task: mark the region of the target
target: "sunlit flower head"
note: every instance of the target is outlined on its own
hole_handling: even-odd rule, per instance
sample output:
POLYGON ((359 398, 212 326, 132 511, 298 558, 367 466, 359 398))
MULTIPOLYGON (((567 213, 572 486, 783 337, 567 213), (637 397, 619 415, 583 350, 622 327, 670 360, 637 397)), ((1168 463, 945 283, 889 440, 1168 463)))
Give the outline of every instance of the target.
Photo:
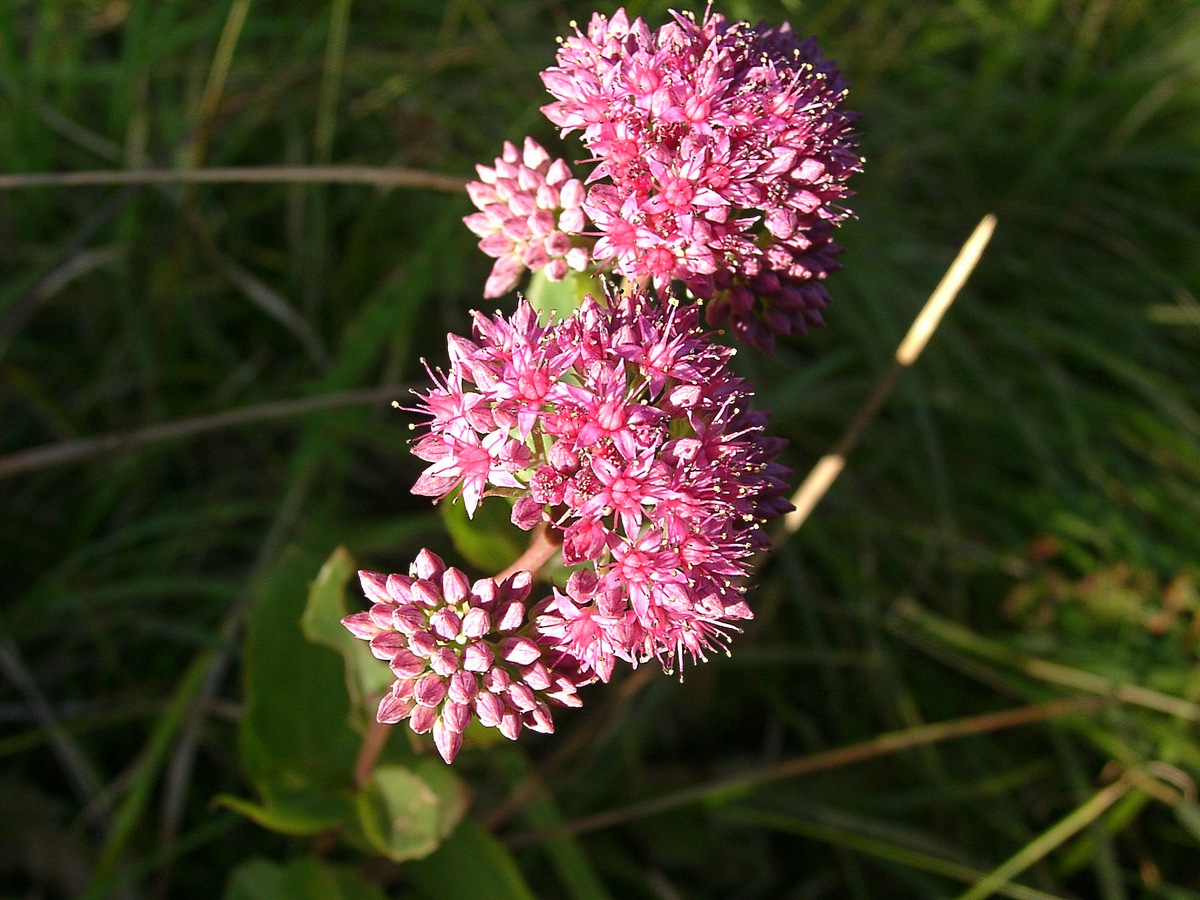
POLYGON ((739 336, 769 351, 775 335, 801 333, 817 323, 828 296, 820 282, 838 266, 831 230, 849 214, 838 202, 849 195, 847 178, 862 167, 852 126, 857 117, 843 108, 847 86, 833 62, 824 58, 814 39, 799 41, 787 23, 776 29, 731 22, 709 10, 700 21, 685 13, 655 31, 619 9, 610 19, 596 13, 586 30, 563 39, 555 64, 541 75, 555 101, 542 109, 563 135, 578 132, 590 156, 589 190, 581 206, 595 225, 594 260, 633 280, 652 282, 661 290, 677 279, 710 305, 710 322, 730 322, 739 336))
POLYGON ((514 289, 524 271, 544 269, 550 281, 561 281, 570 269, 581 271, 589 264, 589 253, 584 242, 572 238, 586 229, 587 220, 581 206, 585 191, 582 182, 573 178, 565 162, 553 159, 533 138, 526 138, 522 151, 507 141, 494 167, 476 166, 480 180, 467 184, 468 194, 480 211, 464 218, 466 224, 480 239, 479 248, 496 260, 484 291, 485 298, 498 297, 514 289))
POLYGON ((742 598, 749 557, 764 541, 761 524, 786 509, 786 471, 774 462, 783 442, 764 436, 765 415, 750 410, 751 387, 729 370, 730 349, 712 341, 698 326, 696 306, 680 306, 634 291, 587 298, 573 316, 545 325, 523 299, 512 317, 476 315, 473 338, 450 337, 450 367, 412 409, 426 417, 413 453, 430 463, 413 490, 435 497, 461 496, 471 515, 486 495, 510 497, 513 521, 526 530, 545 523, 562 537, 562 563, 590 573, 538 607, 535 625, 589 670, 606 679, 616 658, 635 664, 653 658, 671 669, 685 654, 699 658, 751 612, 742 598))

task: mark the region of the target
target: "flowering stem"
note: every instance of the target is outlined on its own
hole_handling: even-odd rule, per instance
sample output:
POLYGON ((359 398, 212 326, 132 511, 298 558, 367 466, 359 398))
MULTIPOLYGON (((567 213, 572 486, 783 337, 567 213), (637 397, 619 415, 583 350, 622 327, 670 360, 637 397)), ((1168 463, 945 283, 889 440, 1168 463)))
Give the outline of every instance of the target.
POLYGON ((353 772, 354 783, 357 788, 363 788, 370 780, 374 769, 385 745, 390 732, 391 725, 372 720, 368 726, 353 772))
POLYGON ((519 571, 528 571, 535 575, 554 555, 559 549, 562 543, 560 533, 543 524, 534 531, 529 547, 511 564, 494 577, 499 583, 519 571))

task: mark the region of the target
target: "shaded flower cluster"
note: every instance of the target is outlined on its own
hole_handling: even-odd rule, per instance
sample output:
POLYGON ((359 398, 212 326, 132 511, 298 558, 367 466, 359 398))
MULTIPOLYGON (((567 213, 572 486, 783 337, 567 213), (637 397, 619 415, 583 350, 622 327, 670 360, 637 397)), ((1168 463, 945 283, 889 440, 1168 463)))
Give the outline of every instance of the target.
POLYGON ((668 670, 686 654, 702 658, 736 621, 750 618, 742 583, 751 553, 765 542, 760 524, 790 508, 784 496, 787 471, 773 461, 784 442, 763 435, 766 414, 749 411, 749 386, 728 370, 729 349, 714 343, 698 328, 696 307, 659 302, 636 290, 598 300, 589 296, 573 316, 544 326, 524 299, 512 317, 475 315, 473 339, 449 336, 450 367, 412 410, 429 417, 412 451, 430 464, 412 490, 437 498, 458 492, 471 515, 484 495, 497 494, 513 498, 512 520, 526 530, 546 522, 562 536, 562 562, 578 567, 565 587, 538 608, 535 625, 557 648, 606 681, 618 659, 635 664, 655 657, 668 670))
POLYGON ((678 279, 708 304, 709 323, 729 323, 737 336, 770 352, 775 336, 802 332, 819 323, 828 295, 821 281, 837 267, 833 228, 848 215, 836 202, 848 195, 847 178, 862 167, 851 128, 857 116, 842 109, 847 85, 833 63, 823 57, 814 39, 799 41, 786 23, 777 29, 732 22, 710 11, 700 20, 676 12, 673 21, 652 32, 640 17, 631 22, 622 8, 610 18, 595 14, 587 29, 563 40, 554 65, 541 74, 555 101, 542 109, 564 135, 578 131, 593 163, 583 207, 599 234, 592 257, 636 282, 652 281, 659 290, 678 279))
POLYGON ((480 238, 479 249, 497 260, 485 285, 484 297, 498 297, 513 289, 526 269, 534 271, 544 268, 550 281, 562 281, 569 269, 584 270, 589 262, 589 249, 574 242, 572 236, 586 230, 586 217, 581 208, 585 189, 578 179, 573 179, 565 162, 551 159, 548 153, 531 138, 526 138, 522 152, 507 141, 494 167, 476 166, 480 181, 467 183, 469 196, 480 211, 466 217, 463 222, 480 238))
POLYGON ((343 618, 343 624, 355 636, 369 641, 372 654, 388 663, 396 679, 380 704, 376 718, 382 723, 393 724, 407 718, 414 733, 432 732, 436 747, 446 762, 451 762, 463 744, 463 732, 473 717, 514 741, 523 727, 550 734, 554 729, 549 705, 580 706, 576 688, 583 681, 574 661, 531 638, 526 606, 531 584, 530 572, 519 572, 500 582, 486 577, 471 584, 461 570, 446 566, 437 555, 422 549, 407 575, 360 572, 361 584, 372 608, 343 618))

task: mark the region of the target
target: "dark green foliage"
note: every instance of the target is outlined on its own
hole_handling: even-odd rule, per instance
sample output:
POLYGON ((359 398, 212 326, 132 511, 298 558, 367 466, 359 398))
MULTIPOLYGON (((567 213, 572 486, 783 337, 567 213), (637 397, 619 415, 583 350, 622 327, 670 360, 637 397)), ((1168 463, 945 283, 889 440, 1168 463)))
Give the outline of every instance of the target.
MULTIPOLYGON (((994 211, 1000 228, 968 287, 809 522, 765 561, 752 601, 757 616, 725 657, 673 679, 644 670, 584 692, 585 709, 558 714, 559 734, 496 747, 470 741, 452 770, 472 792, 466 823, 421 863, 382 862, 427 853, 451 827, 461 796, 425 740, 392 735, 381 784, 356 792, 350 779, 363 713, 352 704, 330 617, 300 623, 310 586, 335 548, 336 602, 353 566, 402 571, 422 545, 465 567, 516 551, 499 522, 490 544, 466 545, 410 487, 422 465, 407 452, 409 416, 379 399, 144 442, 0 479, 1 710, 0 895, 57 897, 128 889, 143 897, 387 896, 854 897, 951 897, 1016 855, 1029 861, 1001 896, 1199 897, 1200 630, 1195 584, 1200 532, 1200 12, 1190 0, 729 1, 720 11, 815 33, 850 78, 866 156, 825 329, 782 347, 773 359, 738 353, 801 475, 835 441, 885 370, 905 329, 976 220, 994 211), (769 781, 761 771, 791 759, 939 722, 1075 696, 1100 696, 1100 707, 769 781), (636 809, 587 834, 500 842, 683 790, 693 792, 663 811, 636 809), (1103 812, 1087 805, 1121 777, 1130 787, 1103 812), (281 837, 213 805, 226 803, 291 836, 281 837), (1070 835, 1048 831, 1076 810, 1087 812, 1070 835), (425 830, 388 832, 399 811, 425 830), (29 847, 50 847, 62 864, 43 866, 29 847), (509 796, 535 772, 544 787, 509 796), (346 841, 320 834, 341 821, 346 841)), ((0 455, 291 399, 391 386, 398 401, 444 359, 446 330, 465 331, 479 298, 489 264, 459 220, 471 206, 460 193, 348 185, 247 184, 0 189, 0 455)), ((592 10, 577 0, 18 2, 0 21, 0 174, 116 168, 344 164, 410 167, 462 178, 528 131, 552 149, 563 147, 538 112, 555 37, 592 10)), ((626 8, 661 23, 669 4, 631 2, 626 8)))

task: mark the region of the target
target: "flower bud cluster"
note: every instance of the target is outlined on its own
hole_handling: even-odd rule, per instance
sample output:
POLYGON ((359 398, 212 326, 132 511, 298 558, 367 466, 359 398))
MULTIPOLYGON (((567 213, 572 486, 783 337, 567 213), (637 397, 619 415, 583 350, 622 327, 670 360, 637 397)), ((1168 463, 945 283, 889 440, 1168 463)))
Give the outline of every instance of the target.
POLYGON ((393 724, 407 718, 414 733, 432 732, 434 743, 446 762, 452 762, 462 745, 464 731, 473 717, 514 741, 523 727, 548 734, 555 730, 549 706, 580 706, 576 690, 582 681, 574 661, 531 638, 526 606, 532 580, 529 572, 519 572, 500 582, 486 577, 471 584, 463 572, 446 564, 432 552, 422 549, 407 575, 360 572, 362 588, 373 604, 369 610, 348 616, 342 622, 353 635, 368 641, 372 654, 388 663, 396 679, 378 707, 378 721, 393 724))
POLYGON ((585 230, 587 220, 582 208, 584 185, 572 176, 564 160, 554 160, 534 139, 526 137, 522 152, 507 141, 494 167, 476 166, 480 181, 470 182, 467 187, 470 198, 480 211, 466 217, 463 222, 480 238, 479 249, 497 260, 485 285, 484 298, 501 296, 515 287, 524 271, 544 269, 550 281, 561 281, 570 269, 582 272, 589 264, 589 250, 572 238, 585 230))

